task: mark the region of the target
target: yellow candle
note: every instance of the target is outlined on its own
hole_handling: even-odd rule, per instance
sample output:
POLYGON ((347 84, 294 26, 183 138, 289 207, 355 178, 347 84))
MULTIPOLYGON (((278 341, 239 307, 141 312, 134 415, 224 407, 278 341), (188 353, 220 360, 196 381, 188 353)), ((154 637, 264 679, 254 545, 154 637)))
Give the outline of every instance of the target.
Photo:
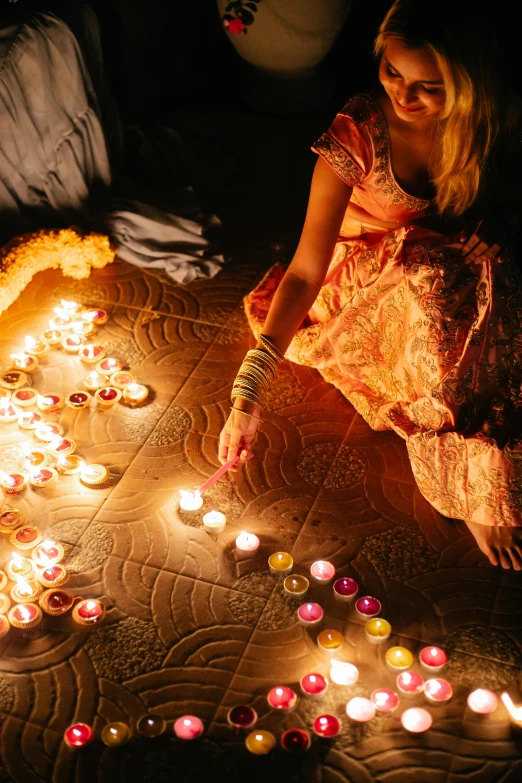
POLYGON ((293 574, 286 577, 283 584, 285 592, 295 596, 301 596, 307 592, 309 587, 309 581, 305 576, 293 574))
POLYGON ((413 655, 409 650, 403 647, 397 646, 389 649, 386 654, 386 662, 389 668, 394 671, 401 671, 409 669, 413 663, 413 655))
POLYGON ((365 628, 367 640, 374 644, 378 644, 388 639, 391 633, 391 625, 387 620, 379 618, 373 618, 367 622, 365 628))
POLYGON ((106 746, 113 747, 121 746, 129 741, 131 734, 129 726, 122 722, 115 722, 105 726, 101 734, 102 741, 106 746))
POLYGON ((320 632, 317 638, 317 643, 320 649, 332 654, 338 652, 344 642, 342 634, 335 630, 326 629, 320 632))
POLYGON ((276 552, 271 555, 268 560, 270 572, 276 575, 285 575, 290 573, 293 567, 293 559, 290 554, 283 552, 276 552))
POLYGON ((253 755, 266 755, 275 747, 275 736, 266 730, 257 730, 250 733, 245 740, 246 747, 253 755))

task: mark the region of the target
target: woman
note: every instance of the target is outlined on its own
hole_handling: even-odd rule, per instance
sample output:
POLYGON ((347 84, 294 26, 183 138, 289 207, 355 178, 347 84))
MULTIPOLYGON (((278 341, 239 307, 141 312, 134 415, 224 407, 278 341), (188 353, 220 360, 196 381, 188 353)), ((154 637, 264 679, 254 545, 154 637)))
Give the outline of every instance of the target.
POLYGON ((522 344, 520 278, 514 261, 520 203, 522 138, 518 100, 495 81, 499 70, 489 24, 465 14, 464 4, 437 3, 436 14, 426 15, 426 5, 415 0, 396 0, 382 24, 376 42, 380 88, 351 99, 313 148, 319 156, 314 172, 306 220, 297 251, 286 273, 276 266, 245 300, 250 325, 260 341, 241 366, 232 394, 234 406, 220 437, 220 458, 223 462, 241 450, 240 462, 247 462, 262 412, 262 394, 284 353, 289 360, 314 367, 340 390, 375 430, 392 429, 406 440, 413 472, 421 492, 442 515, 464 519, 489 561, 505 568, 522 569, 522 427, 522 344))

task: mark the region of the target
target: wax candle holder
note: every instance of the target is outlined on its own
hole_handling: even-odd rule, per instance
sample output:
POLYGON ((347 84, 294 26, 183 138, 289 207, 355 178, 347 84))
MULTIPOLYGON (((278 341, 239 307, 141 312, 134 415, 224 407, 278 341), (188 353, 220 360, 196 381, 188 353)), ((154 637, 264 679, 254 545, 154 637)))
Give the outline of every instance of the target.
POLYGON ((24 604, 18 604, 10 609, 7 616, 10 623, 13 627, 26 630, 36 627, 42 621, 42 611, 38 605, 31 603, 24 604))
POLYGON ((10 533, 10 542, 20 550, 30 550, 42 541, 42 534, 38 527, 34 526, 22 526, 10 533))
POLYGON ((13 601, 20 603, 31 603, 36 600, 37 600, 43 591, 42 585, 34 579, 19 579, 12 589, 10 594, 13 601))
POLYGON ((7 613, 11 605, 11 601, 9 597, 4 593, 0 591, 0 615, 3 615, 7 613))
POLYGON ((319 649, 324 653, 330 656, 334 656, 338 654, 344 645, 344 639, 341 633, 335 630, 327 629, 320 632, 317 638, 317 644, 319 649))
POLYGON ((286 576, 291 573, 293 566, 293 559, 290 554, 283 552, 277 552, 270 555, 268 560, 269 570, 271 574, 278 576, 286 576))
POLYGON ((498 704, 498 699, 495 693, 489 690, 481 689, 476 689, 467 697, 467 705, 475 713, 484 715, 492 713, 496 708, 498 704))
POLYGON ((55 457, 66 456, 73 453, 76 449, 76 442, 71 438, 64 436, 58 436, 49 442, 48 449, 50 454, 55 457))
POLYGON ((87 364, 94 364, 101 360, 105 355, 105 350, 102 345, 89 343, 84 345, 79 349, 78 354, 81 360, 82 361, 87 364))
POLYGON ((148 738, 156 738, 165 732, 167 723, 162 716, 154 714, 145 714, 137 722, 136 727, 139 734, 148 738))
POLYGON ((78 723, 68 727, 64 734, 64 742, 71 748, 77 748, 84 747, 92 741, 94 737, 94 733, 92 728, 86 724, 82 723, 78 723))
POLYGON ((60 456, 56 462, 55 467, 58 473, 65 475, 73 475, 80 472, 84 463, 82 458, 77 455, 72 454, 67 456, 60 456))
POLYGON ((20 579, 28 580, 33 578, 35 573, 34 564, 30 559, 21 556, 14 552, 11 559, 5 566, 5 571, 9 579, 16 582, 20 579))
POLYGON ((12 392, 11 397, 11 402, 20 408, 28 407, 36 403, 37 397, 37 391, 30 387, 23 387, 12 392))
POLYGON ((226 526, 226 517, 223 513, 213 510, 203 516, 203 525, 206 532, 210 534, 217 535, 223 532, 226 526))
POLYGON ((310 573, 313 579, 319 584, 329 584, 335 575, 335 567, 328 561, 319 560, 313 563, 310 569, 310 573))
POLYGON ((380 644, 386 641, 389 637, 391 633, 391 624, 386 620, 378 618, 373 618, 366 623, 365 630, 366 639, 372 644, 380 644))
POLYGON ((443 650, 434 646, 424 647, 419 654, 419 660, 422 668, 427 671, 432 673, 436 673, 442 670, 447 661, 447 656, 443 650))
POLYGON ((330 680, 338 685, 349 686, 357 682, 359 675, 358 668, 353 664, 335 659, 331 660, 330 676, 330 680))
POLYGON ((305 752, 310 748, 311 741, 309 733, 303 729, 295 728, 291 728, 284 732, 281 737, 281 745, 285 751, 294 754, 305 752))
POLYGON ((32 486, 39 488, 46 488, 54 484, 58 477, 58 473, 54 468, 48 467, 35 468, 30 477, 30 482, 32 486))
POLYGON ((29 448, 25 454, 24 463, 24 467, 26 470, 30 470, 34 468, 38 468, 46 465, 48 456, 47 452, 42 449, 38 448, 29 448))
POLYGON ((50 349, 49 343, 45 340, 39 339, 38 341, 30 336, 25 336, 25 352, 29 355, 36 356, 39 360, 45 357, 49 353, 50 349))
POLYGON ((143 403, 149 395, 149 391, 146 385, 135 383, 131 383, 123 388, 122 393, 122 401, 127 405, 134 407, 143 403))
POLYGON ((266 755, 272 751, 275 746, 276 742, 275 738, 273 734, 263 729, 257 729, 249 734, 246 738, 245 745, 248 751, 254 755, 266 755))
POLYGON ((305 603, 297 608, 297 615, 299 623, 305 627, 310 628, 319 625, 322 621, 324 616, 324 612, 321 606, 316 603, 305 603))
POLYGON ((237 730, 240 729, 249 729, 254 726, 258 719, 257 712, 251 707, 247 705, 237 705, 229 710, 227 717, 227 721, 229 725, 237 730))
POLYGON ((346 713, 353 721, 361 723, 371 720, 375 715, 376 709, 373 703, 369 699, 362 697, 354 697, 346 704, 346 713))
POLYGON ((277 686, 270 690, 267 696, 268 705, 272 708, 281 711, 285 711, 293 709, 297 701, 297 695, 292 689, 287 686, 277 686))
POLYGON ((376 690, 372 693, 371 700, 377 711, 385 713, 393 712, 398 706, 399 702, 399 698, 396 693, 386 688, 381 688, 376 690))
POLYGON ((99 372, 94 370, 88 374, 84 380, 83 384, 88 391, 94 392, 98 390, 107 386, 111 385, 110 380, 108 375, 99 372))
POLYGON ((353 602, 357 595, 359 588, 358 584, 354 579, 347 577, 343 577, 336 580, 333 585, 333 590, 334 596, 338 601, 345 602, 353 602))
POLYGON ((97 407, 101 409, 106 409, 111 407, 121 399, 122 395, 122 391, 111 386, 107 386, 97 390, 94 394, 94 398, 97 404, 97 407))
POLYGON ((97 463, 87 465, 87 464, 82 465, 80 472, 80 480, 85 484, 89 486, 96 486, 105 483, 109 477, 109 471, 105 466, 97 463))
POLYGON ((10 390, 14 390, 26 386, 29 382, 29 375, 22 371, 11 369, 0 376, 0 386, 5 389, 10 390))
POLYGON ((443 679, 434 678, 426 680, 425 684, 424 693, 425 697, 430 703, 439 705, 448 703, 452 697, 453 693, 452 687, 449 682, 443 679))
POLYGON ((95 599, 83 599, 74 606, 72 613, 73 620, 80 626, 92 626, 100 624, 103 620, 106 614, 106 609, 100 601, 95 599))
POLYGON ((314 721, 313 726, 314 733, 318 736, 324 738, 331 738, 339 734, 341 725, 339 719, 335 716, 326 714, 317 717, 314 721))
POLYGON ((23 525, 25 521, 25 516, 22 512, 15 508, 6 508, 4 511, 0 512, 0 533, 10 533, 23 525))
POLYGON ((25 490, 28 484, 28 476, 24 473, 17 472, 9 474, 0 473, 0 484, 6 493, 12 495, 18 494, 25 490))
POLYGON ((20 429, 30 430, 34 430, 44 421, 42 415, 35 411, 31 411, 23 410, 19 413, 18 420, 18 425, 20 429))
POLYGON ((12 404, 9 397, 2 397, 0 400, 0 423, 9 423, 13 422, 17 420, 20 414, 20 409, 12 404))
POLYGON ((36 426, 35 432, 35 436, 40 440, 44 442, 50 442, 57 436, 63 434, 63 427, 56 423, 44 422, 36 426))
POLYGON ((197 511, 202 507, 203 503, 203 499, 201 495, 197 492, 189 492, 184 490, 180 490, 179 507, 184 511, 197 511))
POLYGON ((22 352, 18 354, 11 354, 11 358, 13 361, 13 369, 17 369, 27 374, 31 374, 37 370, 39 362, 37 357, 33 355, 22 352))
POLYGON ((112 357, 105 357, 100 361, 96 363, 96 370, 101 373, 111 375, 122 370, 123 369, 123 365, 121 361, 112 357))
POLYGON ((328 688, 328 680, 322 675, 316 672, 314 672, 304 676, 300 681, 300 687, 303 694, 304 695, 316 698, 324 696, 328 688))
POLYGON ((4 637, 8 632, 10 629, 11 625, 7 615, 0 615, 0 639, 4 637))
POLYGON ((432 717, 427 710, 420 708, 409 708, 401 715, 401 725, 409 732, 418 734, 426 731, 432 726, 432 717))
POLYGON ((110 377, 110 385, 111 385, 122 390, 131 384, 135 384, 137 380, 136 376, 131 373, 127 371, 118 371, 113 373, 110 377))
POLYGON ((38 546, 36 545, 40 543, 40 541, 35 542, 31 557, 38 566, 44 568, 54 565, 62 561, 65 555, 64 547, 58 542, 47 539, 38 546))
POLYGON ((289 595, 295 598, 302 598, 307 594, 309 587, 309 580, 304 576, 296 574, 292 574, 285 578, 283 584, 284 592, 289 595))
POLYGON ((189 715, 185 715, 176 720, 173 727, 174 733, 179 739, 188 740, 192 740, 200 737, 204 730, 204 726, 201 720, 197 716, 189 715))
POLYGON ((396 647, 389 648, 386 653, 386 663, 389 670, 393 672, 400 672, 408 670, 413 665, 413 656, 409 650, 403 647, 395 646, 396 647))
POLYGON ((365 596, 357 599, 355 606, 357 614, 359 618, 366 621, 380 614, 382 607, 381 603, 376 598, 369 596, 365 596))
POLYGON ((129 726, 122 722, 114 722, 106 725, 101 732, 101 739, 104 744, 109 747, 118 747, 127 743, 131 737, 131 732, 129 726))
POLYGON ((260 540, 255 534, 242 531, 237 537, 235 541, 236 549, 236 554, 241 558, 247 558, 253 556, 260 546, 260 540))
POLYGON ((50 328, 46 330, 40 334, 40 340, 48 343, 48 345, 53 346, 60 344, 65 335, 63 331, 57 328, 50 328))
POLYGON ((105 324, 109 319, 109 315, 107 311, 101 308, 91 308, 85 310, 82 314, 82 319, 88 322, 93 323, 97 326, 101 326, 105 324))
POLYGON ((54 392, 43 395, 37 395, 37 405, 38 409, 45 413, 55 412, 64 407, 64 396, 55 392, 54 392))
POLYGON ((62 339, 61 344, 62 348, 67 352, 73 354, 79 352, 80 348, 87 344, 87 339, 84 335, 76 334, 69 334, 62 339))
POLYGON ((73 410, 79 410, 84 409, 89 407, 92 399, 92 396, 86 391, 79 390, 75 390, 68 395, 65 399, 65 405, 73 410))
POLYGON ((407 671, 397 675, 397 687, 401 695, 412 698, 421 694, 424 690, 425 683, 423 677, 415 672, 407 671))
POLYGON ((58 564, 51 565, 42 569, 38 569, 36 575, 37 580, 46 588, 53 588, 62 586, 68 582, 70 576, 65 566, 58 564))

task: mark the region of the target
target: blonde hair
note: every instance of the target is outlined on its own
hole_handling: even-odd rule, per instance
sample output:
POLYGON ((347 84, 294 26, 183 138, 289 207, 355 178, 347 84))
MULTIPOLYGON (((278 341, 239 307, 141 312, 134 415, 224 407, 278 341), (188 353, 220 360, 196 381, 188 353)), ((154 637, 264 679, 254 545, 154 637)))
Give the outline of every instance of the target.
POLYGON ((388 39, 394 38, 410 49, 423 49, 433 56, 442 76, 446 93, 446 102, 440 118, 439 131, 433 157, 435 200, 439 212, 454 216, 462 215, 476 202, 484 189, 485 169, 500 131, 503 109, 504 91, 499 80, 500 60, 491 28, 484 19, 474 18, 471 10, 466 14, 463 1, 440 2, 433 8, 432 19, 426 17, 426 4, 417 0, 396 0, 380 26, 374 47, 375 55, 382 56, 388 39))

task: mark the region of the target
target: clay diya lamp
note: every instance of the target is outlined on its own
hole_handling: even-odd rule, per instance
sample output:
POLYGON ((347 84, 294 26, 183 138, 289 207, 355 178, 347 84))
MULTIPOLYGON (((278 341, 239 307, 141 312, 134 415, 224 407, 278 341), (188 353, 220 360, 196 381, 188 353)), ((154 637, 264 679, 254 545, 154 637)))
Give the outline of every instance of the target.
POLYGON ((32 486, 39 488, 44 488, 50 486, 55 483, 58 477, 58 474, 56 470, 50 467, 43 467, 41 468, 36 468, 30 476, 30 482, 32 486))
POLYGON ((64 406, 64 398, 61 394, 54 392, 43 395, 37 395, 37 405, 38 409, 45 413, 55 412, 64 406))
POLYGON ((122 396, 122 390, 109 386, 96 391, 94 395, 98 408, 108 408, 119 402, 122 396))
POLYGON ((12 532, 10 536, 10 542, 20 550, 26 550, 31 549, 40 543, 42 539, 42 532, 35 526, 23 526, 12 532))
POLYGON ((35 573, 34 564, 30 559, 21 556, 17 553, 13 553, 10 561, 5 565, 5 571, 9 579, 15 582, 20 579, 32 579, 35 573))
POLYGON ((20 429, 33 430, 42 423, 44 420, 41 414, 35 411, 30 411, 24 410, 19 413, 18 419, 18 425, 20 429))
POLYGON ((109 376, 103 373, 99 373, 97 370, 93 370, 92 372, 87 375, 83 382, 85 388, 92 392, 94 392, 106 386, 110 385, 110 380, 109 376))
POLYGON ((72 454, 67 456, 61 456, 58 458, 55 466, 57 471, 61 474, 66 475, 73 475, 79 473, 84 463, 82 458, 77 455, 72 454))
POLYGON ((16 354, 11 354, 11 358, 13 361, 13 368, 21 371, 27 374, 31 374, 37 370, 39 362, 36 356, 23 352, 16 354))
POLYGON ((27 407, 32 405, 36 403, 38 392, 30 387, 23 387, 25 388, 18 389, 12 392, 11 397, 11 402, 20 407, 27 407))
POLYGON ((36 578, 45 588, 58 587, 66 584, 70 576, 65 566, 59 564, 55 564, 38 571, 36 578))
POLYGON ((56 327, 54 321, 49 321, 49 329, 41 333, 40 338, 43 341, 47 342, 51 346, 59 345, 64 337, 64 332, 56 327))
POLYGON ((10 508, 0 512, 0 533, 10 533, 23 525, 25 521, 25 515, 21 512, 14 508, 10 508))
POLYGON ((4 637, 8 632, 11 626, 8 617, 4 615, 0 615, 0 639, 4 637))
POLYGON ((72 608, 74 601, 74 597, 68 592, 54 587, 43 592, 39 598, 39 604, 42 610, 47 614, 55 616, 62 615, 72 608))
POLYGON ((40 360, 48 354, 50 350, 50 347, 48 342, 40 338, 38 341, 30 336, 25 336, 25 352, 29 355, 35 356, 40 360))
POLYGON ((41 595, 43 588, 40 583, 33 579, 18 579, 11 591, 11 596, 12 600, 18 603, 30 603, 37 599, 41 595))
POLYGON ((20 604, 11 608, 8 613, 8 619, 11 625, 14 627, 27 630, 36 626, 42 621, 42 611, 36 604, 30 603, 20 604))
POLYGON ((96 370, 101 373, 111 375, 116 372, 122 370, 123 366, 121 361, 112 357, 106 357, 99 361, 96 365, 96 370))
POLYGON ((78 410, 83 409, 89 407, 92 397, 88 392, 76 390, 67 396, 65 400, 65 405, 74 410, 78 410))
POLYGON ((101 326, 105 324, 109 319, 109 315, 107 311, 103 309, 99 308, 92 308, 85 310, 82 314, 82 319, 86 321, 94 324, 97 326, 101 326))
POLYGON ((73 453, 76 449, 76 442, 72 438, 60 436, 58 436, 49 443, 48 448, 50 454, 55 457, 66 456, 73 453))
POLYGON ((6 423, 10 423, 17 420, 20 413, 20 410, 11 403, 9 396, 5 396, 0 398, 0 422, 6 423))
POLYGON ((88 465, 82 465, 80 472, 80 480, 85 484, 89 486, 94 486, 105 483, 109 476, 109 472, 107 468, 100 464, 95 463, 88 465))
POLYGON ((29 377, 25 372, 14 370, 10 370, 0 376, 0 386, 5 389, 10 390, 14 390, 27 385, 29 381, 29 377))
POLYGON ((63 427, 56 423, 44 422, 37 426, 35 430, 35 436, 40 440, 44 442, 50 442, 57 436, 63 434, 63 427))
POLYGON ((106 609, 100 601, 95 599, 83 599, 74 606, 72 613, 73 620, 79 625, 84 626, 93 626, 102 622, 106 613, 106 609))
POLYGON ((28 484, 28 477, 26 473, 15 472, 10 474, 0 473, 0 484, 6 493, 11 495, 18 494, 26 488, 28 484))
POLYGON ((149 393, 148 389, 144 384, 132 383, 122 389, 122 399, 124 403, 132 407, 136 406, 144 402, 149 393))
POLYGON ((137 378, 131 373, 127 371, 122 371, 114 372, 110 377, 110 384, 116 388, 123 390, 127 385, 133 384, 137 382, 137 378))
POLYGON ((90 343, 82 346, 78 353, 79 356, 82 362, 89 364, 94 364, 104 358, 105 354, 105 350, 103 346, 98 344, 94 344, 90 343))
POLYGON ((25 455, 24 464, 24 468, 28 470, 35 468, 40 467, 46 464, 47 460, 47 453, 43 449, 33 448, 29 448, 25 455))
POLYGON ((33 545, 34 547, 32 554, 32 558, 39 567, 46 567, 61 562, 65 554, 63 546, 59 543, 46 538, 38 547, 37 545, 39 542, 33 545))
POLYGON ((69 353, 78 353, 81 347, 87 343, 87 338, 82 335, 76 334, 70 334, 63 338, 61 344, 65 351, 69 353))

